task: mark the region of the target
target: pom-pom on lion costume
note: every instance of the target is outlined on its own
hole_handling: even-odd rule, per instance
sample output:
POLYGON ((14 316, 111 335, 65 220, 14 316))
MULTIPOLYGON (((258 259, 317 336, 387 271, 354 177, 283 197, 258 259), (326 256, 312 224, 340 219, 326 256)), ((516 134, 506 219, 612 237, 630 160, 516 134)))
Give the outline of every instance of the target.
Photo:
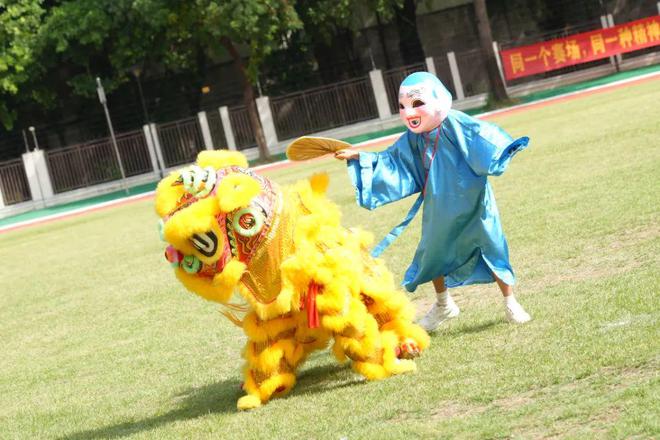
POLYGON ((238 400, 238 409, 254 409, 272 397, 285 394, 294 386, 296 369, 312 350, 326 348, 331 338, 333 353, 340 362, 351 358, 353 369, 368 379, 377 379, 415 370, 414 357, 429 344, 428 334, 411 322, 415 311, 406 296, 395 287, 392 276, 381 261, 371 258, 367 250, 371 237, 365 232, 345 229, 340 224, 340 211, 324 195, 328 182, 327 174, 318 175, 282 190, 274 183, 250 170, 244 155, 229 151, 204 151, 197 157, 197 164, 171 174, 159 183, 156 194, 156 209, 161 219, 161 236, 169 245, 164 254, 187 289, 207 299, 224 305, 224 314, 243 329, 248 339, 243 355, 246 360, 243 389, 247 394, 238 400), (242 307, 229 302, 236 289, 248 304, 242 307), (235 315, 237 311, 245 312, 241 319, 235 315))

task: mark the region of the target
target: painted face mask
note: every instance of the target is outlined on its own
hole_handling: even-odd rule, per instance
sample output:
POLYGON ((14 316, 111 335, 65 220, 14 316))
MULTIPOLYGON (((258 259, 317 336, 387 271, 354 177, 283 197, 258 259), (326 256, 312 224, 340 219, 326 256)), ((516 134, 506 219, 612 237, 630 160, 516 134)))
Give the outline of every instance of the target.
POLYGON ((399 87, 399 110, 400 116, 405 125, 414 133, 423 133, 428 132, 439 126, 446 117, 451 107, 451 95, 438 78, 427 72, 417 72, 406 77, 399 87))

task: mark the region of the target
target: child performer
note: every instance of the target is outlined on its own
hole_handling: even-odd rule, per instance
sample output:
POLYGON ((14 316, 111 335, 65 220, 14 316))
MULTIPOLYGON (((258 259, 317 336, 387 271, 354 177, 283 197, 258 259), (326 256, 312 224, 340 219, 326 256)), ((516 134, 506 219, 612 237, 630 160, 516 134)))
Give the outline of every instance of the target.
POLYGON ((532 318, 515 299, 512 288, 515 278, 509 260, 507 243, 502 228, 492 189, 487 179, 487 175, 500 175, 506 168, 514 154, 527 147, 529 139, 525 137, 514 140, 499 127, 473 118, 459 111, 451 110, 451 95, 438 78, 428 72, 416 72, 404 79, 399 90, 400 117, 409 129, 389 149, 378 153, 341 150, 334 154, 337 159, 348 160, 349 175, 355 188, 358 204, 370 210, 416 193, 421 193, 403 222, 393 230, 372 252, 376 257, 396 238, 413 218, 423 201, 422 236, 412 263, 405 273, 403 284, 410 293, 423 283, 432 281, 436 291, 437 301, 419 323, 428 331, 436 330, 442 322, 459 314, 459 309, 447 291, 447 287, 451 288, 471 284, 496 282, 503 294, 506 317, 512 323, 525 323, 532 318))

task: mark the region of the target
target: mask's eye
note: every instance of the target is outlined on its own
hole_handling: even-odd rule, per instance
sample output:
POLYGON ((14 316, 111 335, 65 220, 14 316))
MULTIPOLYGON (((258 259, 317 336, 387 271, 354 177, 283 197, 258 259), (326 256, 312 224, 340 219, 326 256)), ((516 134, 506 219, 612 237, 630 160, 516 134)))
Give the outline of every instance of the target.
POLYGON ((399 109, 402 110, 404 109, 404 105, 401 103, 399 103, 399 109))
POLYGON ((203 256, 210 257, 214 256, 218 247, 218 239, 214 232, 210 231, 206 233, 192 234, 192 244, 203 256))
POLYGON ((425 105, 425 102, 421 100, 414 100, 412 104, 412 106, 413 108, 418 107, 425 105))

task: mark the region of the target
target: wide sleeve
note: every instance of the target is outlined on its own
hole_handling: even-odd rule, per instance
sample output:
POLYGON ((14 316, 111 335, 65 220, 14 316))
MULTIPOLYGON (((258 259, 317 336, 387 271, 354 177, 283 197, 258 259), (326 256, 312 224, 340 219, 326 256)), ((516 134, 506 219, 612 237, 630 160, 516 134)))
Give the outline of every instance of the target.
POLYGON ((514 155, 528 146, 529 137, 522 137, 515 140, 497 125, 476 119, 457 111, 451 111, 449 116, 443 125, 443 129, 454 146, 459 149, 468 164, 475 174, 482 176, 489 175, 500 175, 504 172, 514 155))
POLYGON ((368 152, 359 152, 359 159, 349 160, 347 164, 349 176, 356 191, 356 197, 358 205, 371 210, 388 203, 402 199, 420 191, 422 186, 419 169, 419 165, 411 147, 408 131, 400 137, 394 144, 386 150, 378 153, 368 152))

